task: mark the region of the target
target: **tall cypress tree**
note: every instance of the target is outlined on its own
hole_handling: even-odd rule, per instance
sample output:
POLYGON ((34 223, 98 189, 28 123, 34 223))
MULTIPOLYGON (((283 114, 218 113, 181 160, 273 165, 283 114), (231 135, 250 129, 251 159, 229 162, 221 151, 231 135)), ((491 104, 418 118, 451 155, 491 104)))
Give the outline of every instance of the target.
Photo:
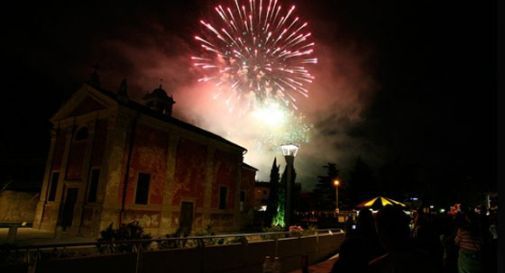
POLYGON ((279 193, 279 166, 277 165, 276 158, 274 158, 274 159, 271 170, 270 177, 270 191, 267 203, 266 220, 267 225, 271 225, 273 217, 276 215, 278 207, 279 193))

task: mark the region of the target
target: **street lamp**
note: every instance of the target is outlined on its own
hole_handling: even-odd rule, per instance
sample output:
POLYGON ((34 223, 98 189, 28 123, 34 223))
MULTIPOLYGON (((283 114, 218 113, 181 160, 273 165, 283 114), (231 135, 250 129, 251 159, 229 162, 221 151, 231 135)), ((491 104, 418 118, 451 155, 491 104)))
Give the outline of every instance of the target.
POLYGON ((282 153, 285 158, 286 162, 286 191, 285 214, 285 222, 287 226, 291 225, 292 207, 292 199, 293 183, 292 179, 294 167, 294 159, 299 149, 299 146, 292 144, 285 144, 281 146, 282 153))
POLYGON ((335 210, 337 214, 339 213, 338 200, 338 190, 340 183, 341 182, 337 179, 336 178, 333 182, 334 187, 335 185, 336 193, 336 210, 335 210))

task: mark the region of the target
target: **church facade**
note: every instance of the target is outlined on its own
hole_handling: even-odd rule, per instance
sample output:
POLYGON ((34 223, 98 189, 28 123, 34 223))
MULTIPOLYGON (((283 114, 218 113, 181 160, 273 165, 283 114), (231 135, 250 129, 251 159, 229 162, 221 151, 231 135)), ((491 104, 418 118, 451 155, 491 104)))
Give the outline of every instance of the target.
POLYGON ((96 236, 111 223, 116 227, 120 224, 138 220, 146 231, 154 235, 165 235, 180 230, 187 232, 206 228, 209 224, 215 231, 235 231, 249 222, 254 198, 254 182, 256 169, 244 163, 243 159, 246 149, 219 136, 172 117, 173 99, 160 87, 147 94, 142 105, 128 98, 124 82, 118 92, 109 92, 91 84, 84 84, 59 110, 51 119, 53 125, 50 148, 40 197, 35 214, 34 227, 46 230, 55 230, 60 226, 66 233, 87 236, 96 236))

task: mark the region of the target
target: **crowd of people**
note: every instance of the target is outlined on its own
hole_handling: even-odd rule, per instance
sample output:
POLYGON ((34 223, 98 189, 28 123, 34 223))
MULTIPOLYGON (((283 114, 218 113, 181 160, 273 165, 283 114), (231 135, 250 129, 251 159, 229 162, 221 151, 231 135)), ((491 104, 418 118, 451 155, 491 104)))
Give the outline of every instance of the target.
POLYGON ((354 228, 348 228, 345 239, 341 246, 338 258, 333 266, 331 273, 359 273, 363 272, 372 273, 392 272, 397 273, 437 272, 452 273, 478 273, 497 272, 497 218, 496 211, 491 212, 466 209, 462 207, 454 214, 437 214, 425 213, 421 210, 416 211, 412 217, 406 214, 401 207, 387 206, 379 210, 375 215, 367 208, 360 210, 354 228))

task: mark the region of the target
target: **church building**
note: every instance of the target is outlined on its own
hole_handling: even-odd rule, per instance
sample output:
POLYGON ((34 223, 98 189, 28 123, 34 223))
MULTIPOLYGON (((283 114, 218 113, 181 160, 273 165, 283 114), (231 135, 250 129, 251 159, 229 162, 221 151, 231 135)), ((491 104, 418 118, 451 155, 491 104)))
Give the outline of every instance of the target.
POLYGON ((248 150, 217 135, 173 117, 172 110, 175 101, 160 87, 145 95, 141 104, 128 98, 125 80, 117 92, 107 91, 92 83, 83 84, 50 120, 53 125, 50 148, 41 192, 34 219, 34 228, 53 230, 60 226, 66 234, 89 236, 96 236, 111 223, 116 227, 120 224, 138 220, 145 231, 154 235, 162 235, 172 233, 179 229, 197 231, 209 226, 216 231, 235 231, 250 222, 253 208, 255 174, 257 170, 243 162, 243 156, 248 150))

